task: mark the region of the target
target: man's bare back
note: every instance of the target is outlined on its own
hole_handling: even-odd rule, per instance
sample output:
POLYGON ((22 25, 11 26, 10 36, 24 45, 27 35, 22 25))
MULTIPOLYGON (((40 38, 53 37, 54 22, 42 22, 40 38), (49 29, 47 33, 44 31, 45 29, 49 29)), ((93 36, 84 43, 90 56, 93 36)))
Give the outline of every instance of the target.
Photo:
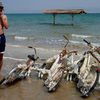
POLYGON ((4 28, 7 29, 8 29, 8 24, 7 17, 8 16, 4 15, 3 10, 4 8, 1 1, 0 3, 0 70, 1 70, 3 63, 3 54, 5 50, 6 42, 6 38, 4 34, 4 28))

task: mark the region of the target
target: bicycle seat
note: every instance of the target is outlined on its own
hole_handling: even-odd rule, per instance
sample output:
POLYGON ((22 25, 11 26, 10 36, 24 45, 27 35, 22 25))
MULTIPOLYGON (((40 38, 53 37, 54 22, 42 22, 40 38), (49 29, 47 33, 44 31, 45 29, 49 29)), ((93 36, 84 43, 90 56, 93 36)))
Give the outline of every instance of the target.
POLYGON ((28 58, 34 61, 36 60, 34 56, 35 55, 28 55, 28 58))

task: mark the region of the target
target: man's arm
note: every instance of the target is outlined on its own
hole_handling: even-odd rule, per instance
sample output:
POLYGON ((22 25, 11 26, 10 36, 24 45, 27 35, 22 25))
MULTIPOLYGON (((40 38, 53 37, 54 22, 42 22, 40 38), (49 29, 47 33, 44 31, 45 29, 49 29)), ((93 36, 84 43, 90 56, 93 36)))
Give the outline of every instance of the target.
POLYGON ((7 30, 8 28, 8 23, 7 16, 5 15, 3 15, 1 16, 2 20, 3 28, 4 26, 7 30))

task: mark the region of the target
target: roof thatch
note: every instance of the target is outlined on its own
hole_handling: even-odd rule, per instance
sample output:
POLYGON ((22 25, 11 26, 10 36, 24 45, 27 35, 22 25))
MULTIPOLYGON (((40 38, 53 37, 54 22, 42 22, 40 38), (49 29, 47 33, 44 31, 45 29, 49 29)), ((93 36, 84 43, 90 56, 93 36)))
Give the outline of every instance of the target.
POLYGON ((82 9, 73 9, 69 10, 57 9, 52 10, 54 9, 50 10, 45 10, 44 13, 49 14, 80 14, 87 13, 82 9))

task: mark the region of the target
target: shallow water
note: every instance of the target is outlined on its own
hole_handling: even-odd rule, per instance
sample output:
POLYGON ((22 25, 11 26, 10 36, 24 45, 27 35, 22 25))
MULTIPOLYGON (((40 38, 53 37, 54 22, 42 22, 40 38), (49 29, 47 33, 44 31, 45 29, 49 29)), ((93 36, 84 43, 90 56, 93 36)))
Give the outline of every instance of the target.
MULTIPOLYGON (((46 100, 84 100, 84 99, 80 97, 80 93, 76 90, 74 84, 70 82, 70 83, 63 82, 57 90, 56 92, 52 93, 48 93, 44 87, 43 88, 42 80, 34 79, 34 77, 26 80, 21 80, 23 81, 18 82, 12 86, 8 87, 4 89, 0 89, 0 100, 43 100, 41 99, 46 100)), ((94 92, 93 94, 91 94, 89 98, 85 99, 86 100, 100 100, 100 91, 98 91, 94 92)))
MULTIPOLYGON (((79 96, 82 95, 77 91, 73 82, 67 82, 64 80, 63 79, 59 87, 56 91, 52 93, 48 93, 45 87, 43 87, 43 81, 37 78, 37 73, 33 71, 31 75, 32 76, 28 78, 20 81, 8 87, 2 88, 0 88, 0 100, 85 100, 79 96)), ((13 60, 5 59, 5 60, 2 72, 3 74, 7 74, 13 67, 16 64, 14 63, 18 63, 18 62, 13 60)), ((100 100, 100 89, 99 91, 95 90, 90 96, 91 97, 84 99, 87 100, 100 100)))

